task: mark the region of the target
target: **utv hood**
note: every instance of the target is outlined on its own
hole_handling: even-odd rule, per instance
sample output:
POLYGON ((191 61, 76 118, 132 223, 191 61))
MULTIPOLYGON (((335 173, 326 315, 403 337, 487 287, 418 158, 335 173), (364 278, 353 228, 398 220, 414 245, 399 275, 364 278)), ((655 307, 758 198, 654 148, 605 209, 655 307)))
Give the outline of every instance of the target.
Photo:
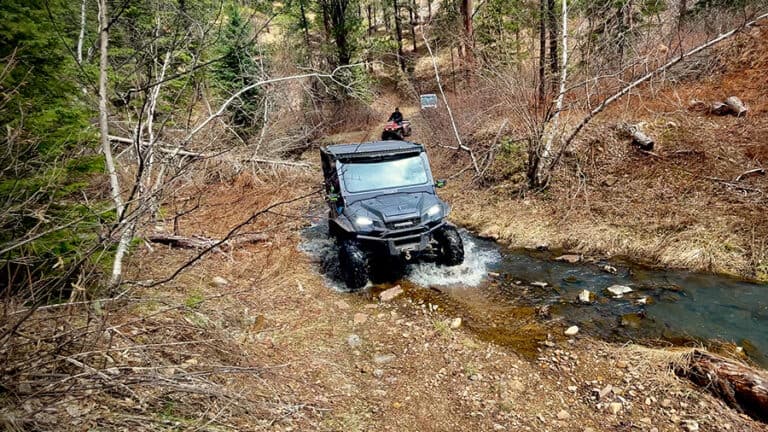
POLYGON ((351 205, 349 209, 351 213, 357 216, 368 215, 373 219, 385 222, 389 222, 420 217, 431 207, 441 202, 434 194, 420 192, 418 193, 401 193, 381 196, 357 202, 351 205))

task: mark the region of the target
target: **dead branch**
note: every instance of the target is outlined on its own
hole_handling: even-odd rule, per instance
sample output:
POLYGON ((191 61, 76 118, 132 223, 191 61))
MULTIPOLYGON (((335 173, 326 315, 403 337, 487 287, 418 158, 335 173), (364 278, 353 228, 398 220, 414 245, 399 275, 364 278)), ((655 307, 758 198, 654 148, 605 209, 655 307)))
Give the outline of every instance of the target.
POLYGON ((737 176, 734 180, 734 182, 738 182, 742 180, 743 178, 754 175, 765 175, 766 171, 764 168, 755 168, 757 169, 752 169, 744 172, 737 176))
POLYGON ((171 247, 193 249, 202 249, 212 247, 217 247, 223 250, 230 250, 242 244, 253 244, 265 241, 269 238, 266 234, 256 233, 244 234, 235 238, 223 241, 199 236, 189 237, 159 233, 147 235, 147 239, 151 242, 167 245, 171 247))
POLYGON ((452 147, 442 146, 456 150, 462 150, 468 153, 470 157, 476 173, 480 173, 480 169, 474 154, 470 148, 463 144, 457 128, 457 126, 453 116, 451 108, 443 89, 438 69, 437 63, 425 34, 422 30, 422 37, 428 50, 433 66, 438 87, 449 115, 454 134, 458 144, 457 147, 452 147))

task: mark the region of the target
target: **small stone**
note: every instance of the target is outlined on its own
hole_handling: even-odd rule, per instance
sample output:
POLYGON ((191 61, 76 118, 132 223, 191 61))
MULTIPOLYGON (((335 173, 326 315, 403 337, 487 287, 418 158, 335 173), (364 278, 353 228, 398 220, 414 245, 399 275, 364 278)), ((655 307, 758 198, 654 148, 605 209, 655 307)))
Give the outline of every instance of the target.
POLYGON ((366 322, 368 318, 368 315, 364 313, 356 313, 353 318, 353 323, 356 325, 362 324, 366 322))
POLYGON ((616 363, 616 367, 620 369, 624 369, 628 368, 629 364, 627 361, 622 360, 618 360, 616 363))
POLYGON ((618 272, 617 268, 613 266, 607 264, 601 267, 602 272, 603 271, 612 274, 617 274, 618 272))
POLYGON ((629 293, 633 291, 630 287, 622 285, 613 285, 607 288, 607 289, 610 293, 614 295, 615 298, 620 298, 625 294, 629 293))
POLYGON ((641 423, 650 424, 652 423, 652 420, 648 417, 643 417, 645 418, 641 418, 640 421, 641 423))
POLYGON ((580 292, 578 297, 580 302, 583 303, 591 303, 594 296, 594 294, 588 290, 585 289, 580 292))
POLYGON ((690 432, 695 432, 699 431, 699 423, 694 420, 683 420, 681 424, 682 428, 687 431, 690 432))
POLYGON ((490 277, 497 278, 501 275, 500 274, 496 272, 488 272, 488 276, 490 277))
POLYGON ((375 355, 373 359, 374 363, 379 364, 384 364, 389 363, 395 359, 396 358, 394 355, 388 354, 384 354, 386 355, 375 355))
POLYGON ((670 399, 666 398, 662 400, 660 404, 662 408, 667 408, 671 407, 672 403, 672 402, 670 399))
POLYGON ((384 371, 381 369, 376 369, 373 371, 373 375, 377 378, 382 378, 384 374, 384 371))
POLYGON ((539 251, 545 251, 549 250, 550 247, 548 243, 542 242, 540 243, 538 243, 535 245, 535 249, 539 251))
POLYGON ((603 389, 598 392, 598 399, 602 400, 606 398, 613 390, 613 388, 611 384, 607 384, 603 389))
POLYGON ((575 392, 577 391, 577 387, 575 386, 568 386, 567 389, 571 392, 575 392))
POLYGON ((621 403, 617 402, 613 402, 608 405, 610 412, 615 415, 617 414, 621 411, 623 407, 621 403))
POLYGON ((342 300, 337 300, 339 301, 334 302, 334 304, 337 308, 342 310, 346 310, 350 308, 350 306, 346 301, 342 300))
POLYGON ((352 334, 348 336, 347 341, 348 345, 351 347, 355 348, 360 346, 362 342, 362 340, 359 335, 354 334, 352 334))
POLYGON ((638 299, 637 298, 637 303, 641 305, 644 305, 648 303, 648 298, 649 297, 645 296, 638 299))
POLYGON ((384 291, 379 294, 381 301, 386 302, 391 301, 403 293, 403 289, 398 285, 384 291))
POLYGON ((482 375, 478 373, 476 373, 469 376, 469 380, 474 381, 478 381, 482 380, 482 375))
POLYGON ((530 285, 535 287, 544 288, 548 286, 548 284, 547 282, 539 281, 533 281, 535 282, 531 282, 530 285))
POLYGON ((228 285, 229 281, 226 279, 220 276, 215 276, 217 277, 212 278, 212 284, 218 287, 222 287, 228 285))
POLYGON ((451 329, 458 329, 461 325, 462 324, 462 320, 460 317, 456 317, 458 318, 455 318, 451 321, 450 326, 451 329))
POLYGON ((566 420, 570 419, 571 416, 570 415, 566 410, 561 410, 561 411, 557 413, 557 418, 560 420, 566 420))
POLYGON ((565 262, 573 264, 577 263, 582 260, 580 255, 572 254, 564 254, 554 259, 557 261, 565 262))
POLYGON ((572 326, 565 330, 564 334, 567 336, 572 336, 576 335, 579 331, 579 327, 577 326, 572 326))
POLYGON ((494 423, 493 428, 494 431, 499 431, 506 430, 506 429, 503 425, 496 423, 494 423))

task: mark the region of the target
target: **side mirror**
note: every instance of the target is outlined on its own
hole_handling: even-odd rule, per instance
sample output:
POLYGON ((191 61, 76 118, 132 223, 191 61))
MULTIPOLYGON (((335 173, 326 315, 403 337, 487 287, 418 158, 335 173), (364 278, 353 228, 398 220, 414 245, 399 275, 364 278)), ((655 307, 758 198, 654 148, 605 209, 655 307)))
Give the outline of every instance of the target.
POLYGON ((436 180, 435 185, 435 187, 440 188, 446 187, 447 181, 446 179, 439 179, 441 180, 436 180))

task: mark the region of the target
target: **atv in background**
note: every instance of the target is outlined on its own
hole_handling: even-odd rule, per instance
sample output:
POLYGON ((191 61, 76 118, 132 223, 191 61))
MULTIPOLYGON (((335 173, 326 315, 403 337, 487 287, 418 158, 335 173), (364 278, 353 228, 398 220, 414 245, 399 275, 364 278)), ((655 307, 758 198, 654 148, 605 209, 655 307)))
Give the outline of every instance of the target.
POLYGON ((364 287, 368 282, 371 267, 391 264, 394 260, 406 262, 429 258, 441 265, 454 266, 461 264, 464 259, 463 242, 455 226, 446 221, 451 207, 438 197, 435 189, 445 185, 445 180, 433 181, 426 152, 422 145, 403 141, 382 141, 368 143, 333 145, 321 149, 321 159, 325 182, 326 200, 329 206, 329 231, 339 245, 338 256, 342 277, 348 288, 354 290, 364 287))
POLYGON ((401 141, 406 137, 411 136, 411 125, 409 121, 405 120, 399 122, 388 122, 385 126, 382 133, 381 138, 382 141, 392 140, 396 140, 401 141))

